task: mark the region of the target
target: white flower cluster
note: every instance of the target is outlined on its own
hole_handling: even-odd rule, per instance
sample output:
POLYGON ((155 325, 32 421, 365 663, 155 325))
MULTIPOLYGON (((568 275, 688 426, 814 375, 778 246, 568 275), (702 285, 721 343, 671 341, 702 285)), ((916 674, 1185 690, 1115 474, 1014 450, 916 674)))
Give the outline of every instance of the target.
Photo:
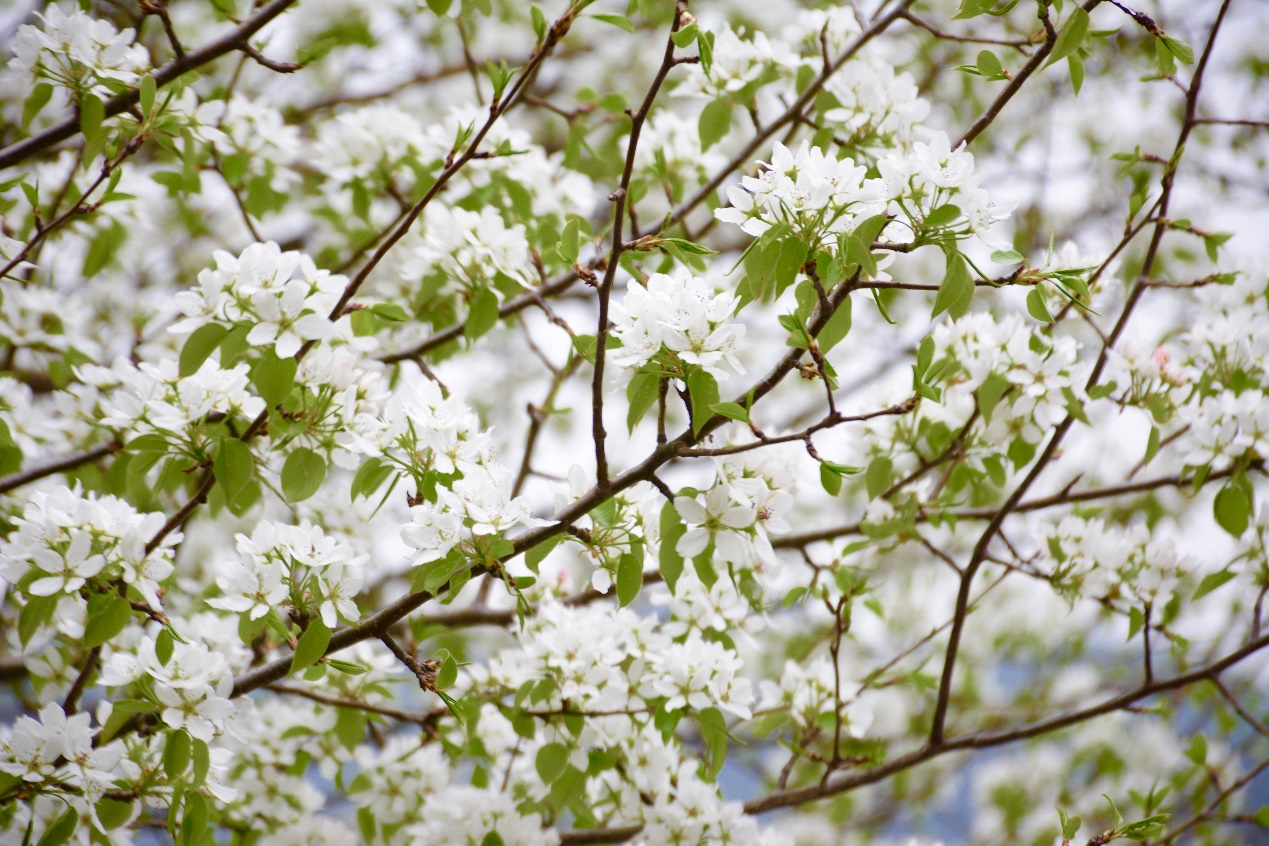
POLYGON ((329 734, 337 723, 336 710, 293 698, 262 700, 253 704, 249 719, 235 719, 232 732, 222 739, 233 752, 232 780, 238 795, 226 808, 226 819, 284 839, 263 842, 305 842, 302 838, 292 841, 284 840, 285 831, 293 827, 307 828, 314 820, 330 823, 335 834, 345 834, 347 843, 354 840, 336 820, 317 815, 327 801, 324 793, 309 780, 295 773, 295 763, 312 755, 317 770, 323 778, 337 778, 341 762, 348 760, 352 755, 329 734))
MULTIPOLYGON (((919 124, 929 114, 929 103, 919 96, 915 80, 907 73, 895 73, 892 65, 870 55, 849 62, 828 80, 824 89, 837 100, 838 105, 823 114, 825 120, 841 127, 840 133, 849 146, 868 149, 889 150, 910 143, 919 124)), ((846 18, 854 17, 844 10, 846 18)))
POLYGON ((666 774, 670 789, 654 792, 655 802, 645 813, 645 827, 636 843, 645 846, 660 844, 701 844, 707 846, 786 846, 791 843, 776 828, 760 829, 755 819, 744 812, 742 802, 721 802, 716 788, 697 777, 693 764, 685 763, 677 771, 666 774))
POLYGON ((718 378, 727 378, 723 363, 739 375, 745 372, 736 356, 745 331, 745 327, 731 320, 735 307, 735 296, 726 292, 717 292, 708 280, 691 274, 687 269, 679 267, 671 274, 656 273, 650 276, 645 285, 633 280, 628 283, 626 296, 614 311, 614 337, 622 342, 622 351, 612 356, 615 363, 636 370, 661 355, 665 365, 697 365, 718 378))
POLYGON ((795 235, 811 246, 832 249, 839 236, 852 232, 861 221, 882 213, 904 218, 909 232, 900 232, 895 220, 886 230, 897 243, 911 240, 932 212, 956 201, 959 212, 952 220, 937 224, 959 234, 971 233, 991 246, 1007 246, 989 231, 994 224, 1007 218, 1013 206, 996 204, 973 176, 974 160, 962 147, 953 150, 945 132, 933 132, 927 142, 914 142, 910 150, 880 158, 876 165, 877 177, 868 178, 869 169, 847 158, 837 159, 804 141, 795 153, 776 141, 770 163, 763 163, 764 170, 756 177, 742 176, 741 184, 728 187, 729 207, 714 210, 717 220, 738 225, 750 235, 759 236, 777 224, 787 225, 795 235))
POLYGON ((402 167, 403 160, 412 156, 421 163, 444 153, 429 138, 416 118, 393 105, 375 104, 345 112, 320 125, 316 139, 311 143, 309 153, 312 162, 327 178, 343 185, 359 180, 368 182, 391 181, 398 173, 409 174, 409 170, 402 167))
POLYGON ((749 38, 743 29, 738 31, 725 24, 714 31, 713 59, 708 73, 698 65, 691 66, 684 81, 674 92, 679 96, 702 96, 712 98, 723 98, 741 102, 751 97, 759 86, 778 78, 780 66, 791 66, 795 61, 795 54, 783 42, 770 40, 762 31, 753 32, 749 38))
POLYGON ((223 251, 214 252, 216 268, 203 270, 198 276, 199 290, 179 292, 174 299, 186 317, 173 325, 170 331, 184 335, 212 321, 233 324, 245 321, 252 326, 245 340, 253 346, 272 346, 278 358, 292 358, 305 342, 328 338, 335 329, 328 315, 348 282, 345 278, 317 268, 311 258, 296 251, 283 252, 275 242, 249 245, 238 258, 223 251))
MULTIPOLYGON (((49 4, 44 14, 36 13, 43 26, 25 25, 19 27, 13 47, 14 56, 8 66, 17 78, 47 80, 76 94, 92 92, 104 99, 114 93, 107 81, 134 87, 151 62, 145 47, 138 43, 133 29, 118 31, 107 21, 96 19, 77 9, 67 14, 58 5, 49 4)), ((30 86, 19 82, 21 89, 30 86)))
POLYGON ((786 516, 792 508, 794 479, 788 466, 779 459, 779 450, 753 450, 715 462, 716 482, 705 494, 675 497, 674 506, 688 528, 676 544, 676 552, 686 558, 694 558, 713 545, 715 558, 732 569, 738 567, 750 569, 776 565, 776 559, 770 537, 791 531, 786 516))
POLYGON ((155 638, 143 636, 134 652, 115 652, 103 660, 99 682, 108 687, 130 687, 130 698, 144 698, 157 705, 164 725, 173 730, 184 729, 194 738, 207 742, 225 730, 226 722, 234 713, 234 704, 229 700, 234 678, 224 654, 198 642, 183 643, 174 639, 166 661, 159 657, 155 638))
POLYGON ((247 364, 239 364, 228 370, 222 369, 214 358, 205 362, 196 373, 181 379, 176 360, 166 359, 157 364, 143 363, 137 365, 118 357, 110 368, 87 364, 77 368, 76 373, 85 384, 96 389, 100 396, 100 425, 125 433, 130 441, 147 434, 156 434, 175 444, 187 445, 200 438, 202 425, 211 414, 253 419, 265 409, 264 401, 250 391, 247 364))
POLYGON ((805 666, 793 661, 786 661, 779 682, 764 680, 760 683, 762 709, 785 709, 804 729, 820 726, 822 717, 841 713, 846 721, 847 734, 860 738, 872 722, 872 715, 866 709, 850 701, 847 692, 850 680, 841 678, 844 704, 851 707, 838 708, 834 671, 829 659, 819 658, 805 666))
MULTIPOLYGON (((421 744, 417 738, 398 734, 390 737, 382 746, 358 745, 354 751, 354 760, 358 773, 349 784, 348 792, 361 806, 366 807, 380 828, 392 831, 422 818, 422 810, 432 797, 445 788, 450 778, 450 763, 437 744, 421 744)), ((386 843, 386 837, 377 842, 386 843)))
POLYGON ((1177 444, 1186 464, 1198 466, 1227 464, 1244 456, 1250 449, 1263 456, 1269 448, 1269 396, 1269 337, 1263 328, 1269 317, 1266 274, 1262 271, 1239 276, 1231 285, 1213 285, 1198 292, 1209 320, 1197 321, 1179 339, 1188 380, 1199 393, 1200 399, 1180 406, 1176 421, 1187 428, 1177 444))
POLYGON ((267 103, 238 93, 230 101, 210 101, 198 106, 191 114, 196 124, 204 124, 195 135, 209 140, 221 157, 233 157, 234 165, 242 167, 244 176, 267 176, 270 189, 280 194, 293 189, 301 178, 293 167, 303 158, 304 151, 299 128, 286 123, 281 112, 267 103), (208 131, 210 123, 214 123, 215 132, 208 131))
POLYGON ((1202 399, 1201 403, 1189 403, 1180 408, 1177 420, 1188 428, 1177 444, 1186 464, 1197 467, 1206 466, 1221 467, 1238 460, 1252 450, 1263 456, 1269 448, 1269 397, 1259 390, 1251 389, 1239 393, 1229 390, 1202 399))
POLYGON ((1181 337, 1182 360, 1196 378, 1205 373, 1215 374, 1226 384, 1239 369, 1254 374, 1263 387, 1269 358, 1269 334, 1263 330, 1269 318, 1269 274, 1262 268, 1239 276, 1229 285, 1211 285, 1197 290, 1196 295, 1206 317, 1201 321, 1195 321, 1181 337))
POLYGON ((489 682, 507 691, 521 691, 517 699, 530 713, 548 715, 565 711, 592 714, 575 734, 553 720, 546 720, 527 746, 496 706, 486 705, 479 716, 479 734, 496 770, 507 771, 509 794, 537 802, 549 792, 533 765, 539 749, 549 744, 565 746, 567 765, 586 775, 586 800, 615 825, 643 825, 638 843, 773 843, 737 803, 722 802, 716 785, 704 781, 699 763, 688 758, 675 738, 662 733, 652 718, 653 711, 687 708, 699 711, 716 706, 747 719, 752 695, 750 683, 736 675, 740 659, 717 643, 703 640, 697 631, 680 640, 672 640, 654 618, 639 617, 627 609, 572 608, 548 601, 516 636, 521 648, 498 655, 487 668, 470 667, 470 682, 483 688, 489 682), (593 773, 588 763, 594 753, 615 758, 621 765, 593 773))
POLYGON ((80 594, 85 585, 104 585, 118 579, 134 588, 154 609, 160 609, 160 585, 173 573, 173 547, 181 538, 180 532, 167 536, 160 547, 147 554, 145 545, 166 519, 162 513, 141 514, 125 501, 109 495, 83 494, 63 486, 50 492, 34 492, 8 540, 0 548, 0 575, 28 597, 54 597, 58 600, 54 618, 58 630, 71 637, 83 636, 85 600, 80 594))
POLYGON ((1000 318, 983 314, 969 314, 956 321, 938 325, 932 334, 936 349, 935 360, 948 355, 964 370, 965 379, 948 379, 943 400, 943 412, 956 408, 972 409, 976 401, 973 394, 992 373, 1003 376, 1010 388, 993 411, 983 436, 988 443, 1007 444, 1017 435, 1030 444, 1038 444, 1065 415, 1064 389, 1070 389, 1077 398, 1083 397, 1083 369, 1078 360, 1079 343, 1069 336, 1049 337, 1038 333, 1022 318, 1013 314, 1000 318))
POLYGON ((867 168, 847 159, 837 159, 804 141, 795 152, 780 142, 775 143, 770 164, 763 162, 763 170, 757 177, 743 176, 740 185, 730 185, 727 194, 732 207, 716 209, 715 216, 719 221, 736 224, 749 235, 759 236, 778 223, 785 223, 807 243, 819 245, 852 231, 858 223, 885 210, 881 180, 866 180, 867 168))
POLYGON ((413 283, 437 275, 447 289, 456 284, 458 289, 469 292, 493 285, 498 274, 502 274, 527 289, 535 284, 532 260, 523 225, 507 226, 498 211, 487 207, 478 212, 431 203, 424 212, 420 239, 403 256, 400 272, 403 281, 413 283))
POLYGON ((39 720, 23 715, 10 727, 0 726, 0 771, 16 777, 27 783, 61 783, 82 789, 91 800, 95 801, 109 788, 116 776, 114 772, 122 756, 122 744, 116 740, 94 748, 93 738, 98 732, 91 728, 91 716, 87 713, 67 715, 59 704, 49 702, 38 713, 39 720))
POLYGON ((1148 353, 1131 340, 1121 340, 1112 351, 1111 361, 1114 367, 1112 375, 1125 377, 1130 384, 1125 397, 1125 402, 1147 405, 1156 397, 1168 402, 1173 389, 1182 388, 1188 383, 1189 378, 1185 371, 1174 361, 1168 347, 1158 346, 1148 353))
POLYGON ((494 790, 453 784, 444 788, 428 799, 420 818, 424 821, 406 829, 420 846, 463 846, 476 843, 493 842, 492 834, 506 846, 557 846, 560 836, 553 830, 544 830, 541 815, 536 813, 523 815, 518 811, 514 799, 505 793, 494 790))
POLYGON ((411 508, 412 522, 401 531, 404 541, 419 552, 415 564, 443 559, 466 535, 498 535, 515 526, 537 527, 547 523, 532 516, 527 498, 510 496, 509 471, 497 461, 488 431, 482 430, 477 416, 459 397, 445 397, 435 383, 428 381, 401 389, 388 403, 385 414, 389 421, 383 440, 404 454, 403 463, 420 478, 430 472, 447 476, 462 474, 448 487, 437 486, 435 500, 425 500, 411 508))
POLYGON ((224 595, 207 600, 212 607, 257 619, 287 603, 295 610, 316 611, 328 628, 334 628, 339 619, 354 623, 361 617, 354 598, 361 589, 367 555, 357 555, 347 543, 325 534, 321 527, 305 522, 299 525, 285 525, 265 520, 258 523, 251 537, 239 533, 236 537, 239 560, 223 568, 215 581, 224 595))
POLYGON ((51 357, 60 356, 73 350, 93 359, 102 351, 91 330, 93 315, 85 311, 82 303, 58 290, 33 286, 7 285, 0 306, 0 342, 14 348, 12 367, 45 369, 51 357))
POLYGON ((718 707, 748 719, 753 698, 750 681, 740 675, 740 657, 718 643, 703 640, 697 631, 678 643, 662 630, 655 618, 640 617, 628 609, 614 610, 597 606, 573 608, 552 602, 543 606, 517 635, 519 649, 505 651, 491 660, 487 670, 472 668, 472 678, 477 684, 489 680, 510 691, 517 691, 527 682, 549 681, 554 689, 536 707, 546 710, 557 709, 566 703, 580 711, 650 710, 664 697, 666 710, 718 707))
POLYGON ((1137 524, 1126 528, 1108 527, 1099 519, 1086 520, 1070 515, 1055 526, 1050 524, 1042 539, 1044 556, 1051 581, 1060 592, 1069 597, 1083 596, 1113 598, 1127 592, 1131 601, 1152 602, 1156 596, 1167 596, 1193 565, 1179 554, 1171 538, 1154 536, 1144 525, 1137 524))

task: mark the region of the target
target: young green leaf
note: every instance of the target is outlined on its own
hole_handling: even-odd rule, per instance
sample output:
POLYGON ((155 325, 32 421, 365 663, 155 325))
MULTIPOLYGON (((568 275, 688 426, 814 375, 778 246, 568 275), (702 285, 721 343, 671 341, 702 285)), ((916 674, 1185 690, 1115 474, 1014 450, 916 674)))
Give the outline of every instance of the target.
POLYGON ((325 478, 327 467, 325 460, 319 455, 308 448, 300 447, 295 450, 287 457, 281 473, 282 491, 287 500, 292 503, 306 500, 318 490, 325 478))

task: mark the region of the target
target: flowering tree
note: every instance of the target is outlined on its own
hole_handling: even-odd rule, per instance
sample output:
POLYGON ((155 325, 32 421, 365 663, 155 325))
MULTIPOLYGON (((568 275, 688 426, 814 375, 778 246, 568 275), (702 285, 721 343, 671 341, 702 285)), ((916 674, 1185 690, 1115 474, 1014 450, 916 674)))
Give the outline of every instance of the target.
POLYGON ((1265 9, 1254 2, 1168 3, 1148 14, 1113 0, 889 0, 854 3, 508 0, 81 1, 10 13, 0 99, 0 557, 1 613, 0 840, 7 843, 447 844, 993 842, 1244 842, 1269 816, 1253 798, 1269 760, 1263 599, 1269 587, 1263 456, 1269 448, 1269 264, 1265 260, 1265 9))

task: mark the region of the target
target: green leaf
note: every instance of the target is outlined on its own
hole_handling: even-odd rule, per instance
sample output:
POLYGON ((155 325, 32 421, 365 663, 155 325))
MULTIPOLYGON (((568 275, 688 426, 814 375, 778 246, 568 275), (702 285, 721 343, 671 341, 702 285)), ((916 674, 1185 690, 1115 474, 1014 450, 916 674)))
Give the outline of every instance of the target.
POLYGON ((1241 537, 1249 525, 1252 508, 1252 503, 1242 488, 1232 483, 1226 484, 1216 495, 1213 505, 1214 515, 1217 523, 1235 538, 1241 537))
POLYGON ((163 756, 163 765, 164 771, 168 778, 172 780, 179 779, 185 772, 189 765, 191 758, 191 736, 183 729, 167 733, 163 756))
POLYGON ((309 622, 308 627, 300 638, 296 646, 289 673, 293 674, 313 665, 324 656, 330 641, 331 631, 322 621, 320 617, 316 617, 309 622))
POLYGON ((687 383, 691 398, 692 422, 694 434, 698 433, 711 416, 710 409, 719 402, 719 391, 715 378, 702 367, 696 366, 688 376, 687 383))
POLYGON ((103 101, 93 93, 89 92, 83 95, 79 103, 80 115, 80 127, 86 139, 94 139, 100 131, 105 117, 105 110, 103 101))
POLYGON ((228 328, 216 323, 208 323, 195 330, 185 342, 182 348, 179 359, 179 374, 183 379, 197 372, 208 358, 220 345, 229 333, 228 328))
POLYGON ((826 354, 846 337, 852 327, 852 300, 848 297, 838 306, 823 328, 819 333, 816 340, 821 352, 826 354))
POLYGON ((845 250, 847 261, 860 268, 859 274, 861 279, 870 279, 875 278, 878 272, 876 261, 871 252, 871 241, 866 242, 855 233, 845 238, 845 250))
POLYGON ((798 239, 788 239, 782 243, 775 267, 775 296, 779 297, 797 278, 801 272, 809 251, 807 245, 798 239))
POLYGON ((174 649, 175 639, 170 628, 164 627, 155 639, 155 655, 159 660, 161 665, 166 666, 171 657, 174 649))
POLYGON ((227 437, 220 444, 215 458, 214 469, 217 481, 224 491, 227 504, 233 502, 252 480, 255 470, 255 460, 250 447, 245 443, 235 438, 227 437))
POLYGON ((960 254, 954 252, 948 255, 945 275, 936 296, 932 317, 936 317, 946 310, 953 319, 963 316, 968 310, 973 298, 975 286, 964 260, 960 254))
POLYGON ((1032 317, 1041 322, 1050 323, 1055 319, 1049 311, 1045 302, 1043 294, 1039 287, 1033 287, 1026 297, 1026 304, 1028 312, 1032 317))
POLYGON ((837 496, 840 492, 843 483, 841 475, 835 472, 829 467, 827 463, 820 463, 820 477, 822 486, 827 493, 831 496, 837 496))
POLYGON ((1205 737, 1201 733, 1194 736, 1183 754, 1196 766, 1203 766, 1207 760, 1207 745, 1205 737))
POLYGON ((410 317, 406 309, 397 303, 391 302, 380 302, 371 306, 370 310, 376 317, 389 322, 404 322, 409 321, 410 317))
POLYGON ((550 552, 564 540, 564 535, 560 533, 534 546, 525 553, 525 564, 532 573, 537 574, 541 563, 550 552))
POLYGON ((628 403, 627 422, 629 433, 633 430, 646 413, 650 410, 657 400, 659 388, 659 378, 655 374, 644 372, 636 372, 632 377, 626 391, 628 403))
POLYGON ((438 16, 446 16, 452 3, 452 0, 427 0, 428 7, 432 12, 438 16))
POLYGON ((192 792, 187 795, 180 833, 182 843, 189 844, 199 844, 207 827, 209 814, 208 801, 201 793, 192 792))
POLYGON ((95 804, 95 812, 105 831, 111 831, 118 828, 130 820, 132 813, 132 803, 109 798, 103 798, 95 804))
POLYGON ((749 410, 735 402, 721 402, 712 406, 711 409, 715 414, 729 419, 749 423, 749 410))
POLYGON ((46 829, 37 846, 60 846, 68 841, 74 833, 79 822, 79 813, 72 807, 68 807, 57 819, 53 824, 46 829))
POLYGON ((567 747, 560 743, 546 743, 538 750, 535 760, 536 771, 544 784, 552 784, 563 774, 568 765, 569 751, 567 747))
POLYGON ((83 646, 90 649, 104 644, 122 632, 132 618, 132 611, 129 602, 121 596, 115 595, 99 610, 90 616, 84 631, 83 646))
POLYGON ((1198 600, 1237 577, 1235 573, 1229 570, 1223 570, 1206 575, 1201 581, 1191 600, 1198 600))
POLYGON ((619 559, 617 571, 616 590, 620 606, 624 607, 630 604, 637 596, 643 586, 643 556, 641 550, 639 554, 629 553, 622 554, 619 559))
POLYGON ((873 459, 869 464, 864 475, 865 486, 870 499, 874 499, 882 493, 890 486, 893 467, 892 460, 888 456, 882 455, 873 459))
POLYGON ((25 646, 42 626, 50 621, 58 603, 57 597, 29 597, 19 614, 18 631, 20 643, 25 646))
POLYGON ((702 152, 706 151, 729 133, 731 125, 732 104, 724 99, 717 99, 705 106, 701 113, 698 123, 698 130, 702 152))
POLYGON ((1164 831, 1166 821, 1171 815, 1163 814, 1150 817, 1130 824, 1122 828, 1120 836, 1128 839, 1141 841, 1152 840, 1164 831))
POLYGON ((53 86, 45 81, 37 84, 24 103, 21 121, 23 129, 28 126, 50 100, 53 90, 53 86))
POLYGON ((1010 388, 1011 384, 1005 377, 998 373, 992 372, 986 378, 978 390, 979 407, 985 421, 989 421, 994 409, 1005 392, 1010 388))
POLYGON ((595 19, 609 24, 615 26, 628 32, 634 32, 634 28, 626 16, 618 14, 605 14, 597 13, 590 16, 595 19))
POLYGON ((1046 64, 1047 67, 1062 59, 1066 58, 1076 52, 1082 45, 1089 31, 1089 14, 1077 5, 1059 33, 1053 49, 1046 64))
POLYGON ((448 649, 443 649, 438 652, 436 657, 440 658, 441 664, 438 670, 435 683, 438 690, 446 690, 453 686, 457 679, 458 663, 448 649))
POLYGON ((992 252, 991 261, 1002 264, 1013 264, 1025 262, 1024 256, 1017 252, 1012 250, 1000 250, 992 252))
POLYGON ((1080 816, 1069 817, 1064 810, 1058 807, 1057 811, 1059 815, 1063 838, 1067 840, 1074 838, 1082 823, 1080 816))
POLYGON ((566 264, 571 265, 577 261, 580 252, 579 223, 577 217, 570 217, 564 228, 558 247, 558 253, 560 257, 566 264))
POLYGON ((703 710, 696 715, 700 729, 702 739, 705 743, 708 751, 708 773, 711 778, 716 778, 724 765, 729 745, 726 722, 720 710, 714 706, 703 710))
POLYGON ((1002 80, 1007 78, 1002 65, 998 57, 991 50, 982 50, 977 57, 976 67, 979 73, 985 77, 992 80, 1002 80))
POLYGON ((927 227, 933 228, 946 226, 962 218, 962 211, 956 206, 949 203, 932 210, 926 217, 924 222, 927 227))
POLYGON ((369 497, 393 471, 393 466, 376 457, 370 457, 360 466, 350 486, 350 501, 354 501, 360 496, 369 497))
POLYGON ((952 20, 968 19, 979 16, 989 11, 997 0, 962 0, 960 9, 952 20))
POLYGON ((1110 805, 1113 813, 1116 819, 1116 825, 1119 825, 1123 823, 1123 819, 1122 815, 1113 799, 1107 794, 1103 793, 1102 795, 1110 805))
POLYGON ((301 502, 312 496, 320 487, 326 475, 327 467, 325 460, 311 449, 300 447, 295 450, 287 457, 281 473, 282 491, 288 502, 301 502))
POLYGON ((660 544, 658 560, 660 570, 667 586, 673 595, 678 578, 684 569, 684 559, 676 551, 677 542, 686 532, 686 528, 672 501, 667 501, 662 508, 659 522, 660 534, 660 544))
POLYGON ((293 387, 298 365, 294 357, 279 359, 271 350, 267 350, 252 370, 251 378, 259 393, 269 407, 277 406, 289 396, 293 387))
POLYGON ((1142 460, 1142 466, 1148 465, 1159 451, 1161 434, 1157 426, 1152 426, 1148 439, 1145 454, 1142 460))
POLYGON ((144 115, 149 116, 152 112, 155 99, 157 86, 156 81, 153 76, 149 74, 142 78, 139 89, 139 102, 144 115))
POLYGON ((1068 66, 1074 92, 1077 96, 1080 93, 1085 76, 1085 65, 1082 57, 1077 54, 1067 57, 1068 66))
POLYGON ((1189 45, 1184 42, 1174 38, 1165 36, 1162 40, 1164 46, 1170 54, 1183 63, 1188 64, 1195 64, 1195 58, 1193 50, 1189 45))
POLYGON ((334 729, 335 736, 346 749, 353 750, 366 738, 367 719, 364 712, 349 708, 336 708, 336 723, 334 729))
POLYGON ((210 750, 208 744, 200 739, 194 739, 192 746, 193 782, 192 787, 199 787, 204 783, 210 767, 210 750))
POLYGON ((468 317, 464 329, 464 336, 469 340, 473 340, 486 333, 494 327, 498 320, 498 297, 491 287, 480 287, 473 292, 470 300, 468 317))

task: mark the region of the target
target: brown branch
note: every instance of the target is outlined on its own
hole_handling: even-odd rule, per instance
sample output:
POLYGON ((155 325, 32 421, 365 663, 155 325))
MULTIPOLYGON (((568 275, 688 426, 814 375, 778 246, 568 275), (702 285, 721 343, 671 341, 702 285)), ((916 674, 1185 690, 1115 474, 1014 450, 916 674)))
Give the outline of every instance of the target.
POLYGON ((101 646, 99 645, 90 650, 80 671, 77 675, 63 702, 63 709, 67 715, 75 713, 78 702, 86 687, 88 679, 97 669, 100 658, 101 646))
POLYGON ((373 713, 426 727, 433 725, 442 716, 449 711, 442 707, 429 712, 421 713, 409 712, 370 704, 365 702, 329 696, 299 688, 278 684, 269 684, 266 689, 279 693, 304 698, 314 702, 332 707, 339 707, 373 713))
MULTIPOLYGON (((578 278, 577 272, 571 272, 543 287, 512 298, 499 307, 498 314, 500 319, 508 317, 539 303, 545 297, 552 297, 564 292, 574 284, 578 278)), ((380 356, 378 360, 384 363, 393 363, 416 358, 444 344, 462 337, 466 326, 466 320, 463 320, 436 332, 413 347, 380 356)))
POLYGON ((987 44, 1011 47, 1025 54, 1027 48, 1031 43, 1025 39, 998 39, 968 36, 960 36, 940 30, 904 8, 900 16, 905 20, 930 33, 939 39, 965 43, 987 44))
MULTIPOLYGON (((1045 40, 1038 50, 1013 77, 1005 88, 989 106, 982 116, 961 136, 952 147, 956 148, 970 143, 989 127, 1007 104, 1020 90, 1030 76, 1039 69, 1054 47, 1058 35, 1049 18, 1047 4, 1040 4, 1039 16, 1045 31, 1045 40)), ((1096 6, 1099 0, 1087 0, 1084 5, 1085 12, 1096 6)))
POLYGON ((592 434, 596 463, 596 476, 599 487, 606 486, 609 480, 609 471, 606 453, 606 433, 603 422, 603 383, 606 360, 606 344, 608 336, 608 316, 611 293, 619 265, 619 259, 626 247, 623 234, 628 198, 641 131, 655 99, 674 64, 675 45, 673 36, 679 29, 683 16, 687 14, 687 0, 677 0, 661 64, 638 110, 634 112, 627 111, 632 118, 624 166, 618 188, 608 197, 614 204, 612 236, 607 268, 598 289, 598 309, 594 366, 592 384, 592 434))
POLYGON ((30 483, 49 476, 77 468, 118 452, 122 447, 119 443, 113 441, 82 453, 65 457, 0 479, 0 494, 6 493, 30 483))
POLYGON ((873 769, 845 775, 826 784, 773 793, 745 803, 745 813, 758 814, 804 804, 885 780, 891 776, 951 752, 991 748, 1049 734, 1103 715, 1123 710, 1148 697, 1210 679, 1269 646, 1269 636, 1264 636, 1200 669, 1143 685, 1094 705, 1007 730, 967 734, 925 746, 890 760, 873 769))

